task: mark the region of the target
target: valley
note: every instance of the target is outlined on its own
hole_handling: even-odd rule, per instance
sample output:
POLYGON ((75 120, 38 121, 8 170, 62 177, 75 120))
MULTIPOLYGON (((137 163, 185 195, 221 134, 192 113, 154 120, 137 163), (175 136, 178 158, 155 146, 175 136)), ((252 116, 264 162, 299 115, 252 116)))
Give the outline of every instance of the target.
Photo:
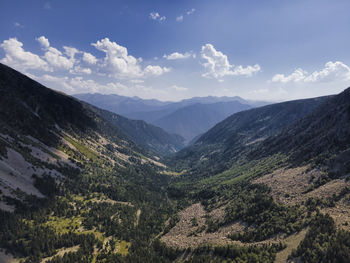
POLYGON ((239 98, 226 98, 218 103, 217 98, 194 99, 195 103, 184 100, 177 103, 146 101, 136 104, 137 99, 109 98, 110 105, 103 107, 95 101, 103 95, 69 96, 51 89, 0 63, 0 262, 95 262, 346 262, 350 257, 350 88, 336 95, 270 104, 245 101, 239 98), (159 124, 162 117, 171 124, 179 124, 178 117, 183 121, 186 113, 191 112, 189 120, 202 113, 206 119, 210 111, 214 116, 202 127, 194 123, 198 130, 190 135, 180 137, 176 126, 166 129, 159 124), (136 112, 123 115, 120 111, 127 104, 141 112, 148 112, 152 122, 132 120, 136 112), (194 136, 199 136, 191 145, 185 146, 194 136), (126 104, 111 105, 119 100, 126 104))
MULTIPOLYGON (((253 101, 245 100, 237 96, 233 97, 196 97, 176 102, 163 102, 155 100, 145 100, 135 97, 130 98, 113 94, 109 95, 95 94, 76 94, 75 97, 98 107, 116 113, 121 114, 126 117, 135 120, 142 120, 152 124, 162 129, 171 134, 177 134, 184 138, 184 143, 188 144, 197 137, 198 137, 218 123, 234 113, 255 107, 269 104, 268 102, 258 101, 253 101)), ((184 148, 184 144, 181 148, 184 148)))

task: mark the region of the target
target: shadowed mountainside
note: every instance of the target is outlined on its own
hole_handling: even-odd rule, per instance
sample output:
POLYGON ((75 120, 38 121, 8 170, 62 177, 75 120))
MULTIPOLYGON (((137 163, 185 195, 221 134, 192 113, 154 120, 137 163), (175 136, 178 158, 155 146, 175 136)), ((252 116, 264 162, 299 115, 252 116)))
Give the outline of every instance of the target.
POLYGON ((201 169, 208 166, 217 169, 226 169, 230 167, 231 163, 240 158, 254 147, 258 147, 261 143, 269 137, 277 133, 282 129, 290 125, 305 116, 322 103, 326 101, 329 97, 321 97, 309 99, 291 101, 269 105, 240 112, 234 114, 216 125, 211 129, 200 137, 194 144, 184 149, 175 155, 173 159, 181 165, 183 165, 201 169))
POLYGON ((239 111, 246 110, 251 108, 251 106, 236 101, 230 102, 221 102, 209 104, 196 104, 181 108, 170 114, 154 122, 154 124, 164 129, 169 132, 171 131, 184 137, 188 141, 192 140, 196 136, 207 131, 208 130, 217 123, 222 120, 234 113, 239 111))

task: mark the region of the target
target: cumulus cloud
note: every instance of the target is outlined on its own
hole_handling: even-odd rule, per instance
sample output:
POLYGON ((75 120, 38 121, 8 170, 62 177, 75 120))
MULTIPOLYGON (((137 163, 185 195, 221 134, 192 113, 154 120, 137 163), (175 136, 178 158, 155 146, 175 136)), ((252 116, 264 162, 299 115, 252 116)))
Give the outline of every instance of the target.
POLYGON ((235 66, 230 64, 226 55, 221 52, 216 50, 212 44, 207 44, 203 46, 202 45, 201 56, 206 61, 203 65, 206 70, 206 72, 202 74, 203 77, 210 78, 214 78, 220 80, 218 81, 223 81, 223 76, 239 76, 237 75, 251 76, 255 73, 261 70, 260 66, 257 64, 253 66, 248 66, 244 68, 243 66, 235 66))
POLYGON ((298 68, 291 74, 287 76, 286 76, 283 74, 277 74, 273 76, 272 81, 273 82, 280 82, 284 83, 294 81, 294 82, 298 82, 304 80, 306 76, 307 72, 300 68, 298 68))
POLYGON ((168 60, 173 60, 184 59, 192 57, 195 58, 195 54, 191 53, 193 52, 187 52, 183 53, 183 54, 178 52, 174 52, 174 53, 167 55, 165 54, 162 56, 168 60))
POLYGON ((144 70, 144 75, 147 76, 159 76, 165 73, 170 72, 170 68, 163 67, 157 66, 148 65, 144 70))
POLYGON ((132 56, 128 54, 127 48, 119 45, 115 42, 110 41, 107 37, 101 40, 91 44, 97 49, 105 53, 106 55, 102 66, 112 74, 118 77, 142 77, 142 70, 139 63, 141 61, 132 56))
POLYGON ((27 51, 23 50, 23 43, 19 41, 15 38, 11 38, 3 41, 0 46, 4 50, 5 54, 4 58, 0 60, 3 63, 15 68, 19 70, 36 69, 47 71, 49 70, 48 64, 42 59, 37 55, 27 51))
POLYGON ((89 53, 85 52, 83 54, 82 60, 87 63, 91 65, 93 65, 97 63, 97 58, 93 55, 89 53))
POLYGON ((58 49, 51 47, 49 47, 47 52, 45 52, 44 58, 50 65, 58 69, 61 69, 68 70, 72 68, 74 64, 74 61, 71 60, 63 55, 58 49))
POLYGON ((294 72, 289 75, 279 74, 274 75, 271 82, 279 82, 283 83, 294 82, 330 82, 338 80, 341 81, 350 81, 350 67, 342 62, 338 61, 334 62, 330 61, 325 64, 324 68, 319 71, 315 71, 309 75, 307 71, 300 68, 296 69, 294 72))
POLYGON ((76 66, 72 69, 70 71, 71 74, 85 74, 90 75, 92 72, 90 68, 84 68, 78 65, 79 66, 76 66))
POLYGON ((65 49, 65 54, 73 61, 75 61, 75 55, 80 53, 82 52, 77 49, 73 47, 63 46, 64 51, 65 49))
POLYGON ((342 62, 338 61, 334 62, 331 61, 326 63, 324 68, 320 71, 316 71, 306 78, 305 81, 310 82, 323 81, 344 80, 350 80, 350 70, 349 66, 348 66, 342 62))
POLYGON ((183 15, 179 15, 181 16, 176 17, 176 21, 178 22, 182 22, 183 20, 183 15))
POLYGON ((46 51, 44 55, 45 60, 47 61, 49 65, 55 68, 60 69, 68 70, 72 68, 73 68, 75 61, 75 54, 80 52, 76 49, 76 48, 64 46, 65 53, 68 57, 64 56, 62 52, 55 48, 50 46, 50 42, 45 36, 41 36, 37 38, 36 39, 44 50, 46 51))
POLYGON ((49 48, 50 44, 48 39, 46 37, 42 36, 38 37, 40 38, 36 38, 36 39, 39 43, 41 46, 42 47, 45 49, 49 48))
POLYGON ((157 12, 151 12, 149 16, 150 19, 155 20, 161 22, 165 21, 166 19, 166 17, 164 16, 159 16, 161 15, 157 12))
POLYGON ((95 81, 91 79, 84 79, 83 77, 79 76, 71 78, 67 77, 59 77, 45 74, 42 76, 33 76, 38 81, 44 83, 47 87, 58 90, 62 91, 69 94, 86 93, 93 93, 97 92, 106 94, 110 93, 121 93, 119 92, 129 89, 124 85, 117 82, 110 82, 106 84, 102 84, 95 81))
POLYGON ((106 55, 101 66, 101 69, 104 69, 108 74, 118 78, 139 78, 147 76, 158 76, 171 70, 168 68, 163 68, 159 66, 155 66, 149 65, 143 70, 141 66, 142 58, 136 58, 128 54, 127 48, 119 45, 115 42, 110 41, 107 37, 95 43, 92 43, 93 46, 100 51, 104 52, 106 55))
POLYGON ((54 89, 60 90, 69 94, 83 92, 88 92, 115 93, 117 92, 132 95, 136 90, 142 92, 146 95, 151 91, 157 94, 155 90, 149 87, 144 87, 139 84, 144 82, 146 78, 160 76, 170 71, 170 68, 157 65, 144 64, 141 58, 136 58, 128 54, 127 48, 109 40, 108 38, 103 39, 92 44, 96 49, 105 53, 102 58, 98 58, 91 54, 69 46, 63 46, 62 50, 53 47, 48 39, 44 35, 36 38, 41 47, 41 54, 35 54, 25 50, 22 43, 15 38, 11 38, 0 43, 0 47, 4 50, 5 55, 0 61, 1 62, 19 70, 31 77, 54 89), (118 82, 113 81, 107 84, 103 84, 94 80, 96 76, 92 73, 110 77, 116 77, 123 81, 128 80, 130 85, 128 87, 118 82), (37 70, 37 72, 33 72, 29 70, 37 70), (47 75, 47 71, 53 72, 47 75), (84 79, 88 77, 92 79, 84 79))

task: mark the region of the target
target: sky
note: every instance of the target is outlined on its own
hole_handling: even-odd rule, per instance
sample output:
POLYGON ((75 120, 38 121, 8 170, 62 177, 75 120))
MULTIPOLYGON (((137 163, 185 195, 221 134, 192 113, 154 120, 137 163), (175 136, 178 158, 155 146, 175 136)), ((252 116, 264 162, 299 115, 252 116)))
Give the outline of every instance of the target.
POLYGON ((339 93, 350 85, 350 54, 349 50, 350 36, 350 1, 346 0, 189 0, 103 0, 99 1, 81 0, 72 1, 60 0, 0 0, 0 62, 10 66, 49 87, 69 94, 92 93, 114 94, 172 101, 198 96, 240 96, 247 99, 275 101, 281 101, 319 96, 339 93))

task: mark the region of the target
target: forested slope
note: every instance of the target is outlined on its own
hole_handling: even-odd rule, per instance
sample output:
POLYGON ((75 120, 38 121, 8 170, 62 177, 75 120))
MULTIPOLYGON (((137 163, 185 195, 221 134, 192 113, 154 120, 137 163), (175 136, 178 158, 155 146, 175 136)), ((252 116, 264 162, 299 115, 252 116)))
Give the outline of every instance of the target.
POLYGON ((40 262, 44 259, 48 262, 112 262, 127 261, 135 262, 145 258, 161 260, 162 256, 158 254, 150 244, 150 239, 160 232, 166 218, 173 210, 163 190, 170 178, 159 173, 166 167, 157 161, 149 152, 136 144, 116 126, 77 100, 49 89, 4 65, 0 65, 0 192, 1 196, 0 229, 0 247, 27 262, 40 262), (59 257, 66 252, 64 257, 59 257))

